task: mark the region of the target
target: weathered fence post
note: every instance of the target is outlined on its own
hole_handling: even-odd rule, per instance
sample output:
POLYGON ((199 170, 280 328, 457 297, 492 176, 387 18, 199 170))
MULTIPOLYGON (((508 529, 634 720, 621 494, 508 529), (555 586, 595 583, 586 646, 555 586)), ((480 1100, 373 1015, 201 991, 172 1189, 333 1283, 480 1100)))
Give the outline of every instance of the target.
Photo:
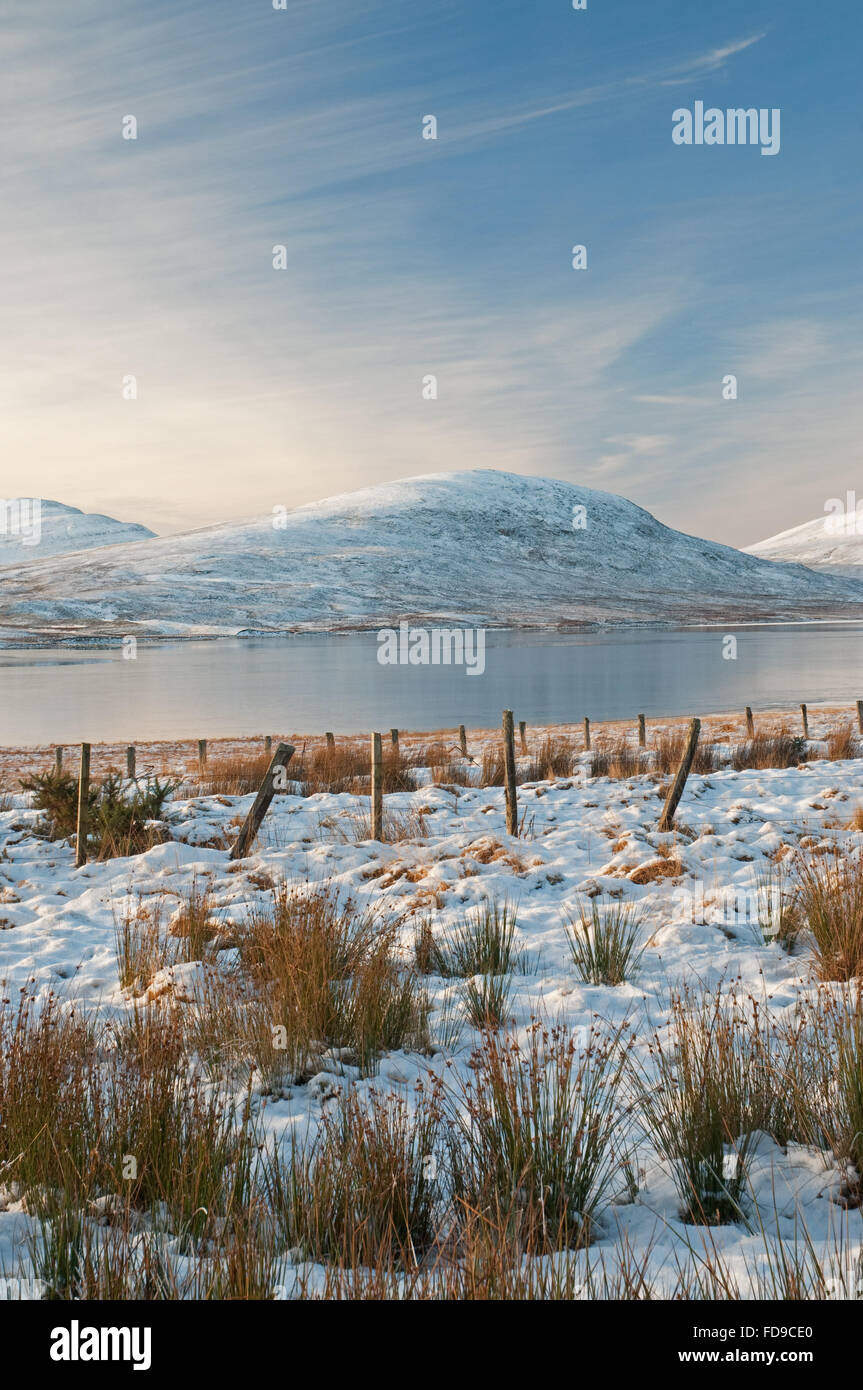
POLYGON ((858 724, 858 731, 863 735, 863 700, 858 700, 856 704, 858 724))
POLYGON ((89 808, 90 759, 91 747, 90 743, 81 743, 81 750, 78 793, 76 848, 76 867, 80 867, 86 863, 87 857, 87 847, 89 808))
POLYGON ((807 707, 805 703, 800 706, 802 718, 803 730, 803 736, 807 741, 809 738, 809 731, 807 707))
POLYGON ((590 721, 589 718, 585 717, 584 720, 584 747, 585 751, 591 751, 590 721))
POLYGON ((279 742, 252 806, 242 826, 228 857, 232 860, 242 859, 247 855, 274 796, 278 789, 276 782, 279 770, 286 767, 295 751, 294 746, 279 742))
POLYGON ((327 750, 330 755, 335 752, 335 740, 333 732, 326 732, 325 735, 327 750))
POLYGON ((198 761, 199 773, 205 772, 207 761, 207 739, 198 740, 198 761))
POLYGON ((465 726, 461 724, 458 731, 459 743, 461 755, 464 757, 468 757, 468 752, 465 726))
POLYGON ((502 725, 504 748, 506 822, 507 834, 517 835, 518 821, 513 714, 511 710, 503 710, 502 725))
POLYGON ((644 714, 638 714, 638 745, 641 749, 646 747, 646 723, 644 714))
POLYGON ((755 729, 753 716, 751 708, 747 706, 745 712, 747 735, 749 739, 753 739, 755 736, 755 729))
POLYGON ((399 731, 396 727, 390 730, 391 738, 391 742, 397 756, 399 754, 399 731))
POLYGON ((383 773, 381 735, 373 732, 372 736, 371 759, 371 838, 376 841, 383 842, 383 773))
POLYGON ((58 777, 62 774, 63 760, 63 753, 64 751, 62 746, 55 747, 55 773, 58 777))
POLYGON ((518 724, 519 730, 520 744, 522 752, 527 753, 528 751, 526 736, 526 721, 522 720, 518 724))
POLYGON ((136 750, 134 745, 128 745, 126 751, 127 776, 130 780, 134 780, 136 776, 136 750))
POLYGON ((687 744, 682 759, 673 783, 667 795, 659 825, 659 831, 671 831, 674 817, 692 765, 700 732, 701 724, 698 718, 691 720, 687 744))
POLYGON ((264 738, 264 751, 267 756, 271 756, 272 746, 272 736, 266 735, 264 738))

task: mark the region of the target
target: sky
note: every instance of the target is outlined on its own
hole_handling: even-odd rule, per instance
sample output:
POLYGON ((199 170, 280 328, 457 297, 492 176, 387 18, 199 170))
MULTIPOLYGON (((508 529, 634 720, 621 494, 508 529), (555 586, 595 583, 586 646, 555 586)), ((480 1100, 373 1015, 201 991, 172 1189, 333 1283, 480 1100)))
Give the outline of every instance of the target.
POLYGON ((580 12, 567 0, 290 0, 278 11, 271 0, 0 0, 0 325, 0 496, 43 496, 171 532, 242 518, 418 473, 489 467, 554 477, 624 495, 680 530, 743 546, 822 514, 827 499, 855 489, 863 424, 860 260, 862 111, 857 101, 863 18, 858 6, 797 0, 593 0, 580 12), (751 146, 674 144, 672 112, 704 106, 780 109, 781 147, 772 157, 751 146), (572 269, 572 246, 587 246, 587 269, 572 269), (737 376, 737 400, 722 399, 726 375, 737 376), (436 117, 437 139, 422 138, 426 116, 436 117), (273 247, 285 246, 285 269, 273 269, 273 247), (423 380, 433 374, 438 398, 424 399, 423 380), (132 115, 138 138, 123 139, 124 118, 132 115))

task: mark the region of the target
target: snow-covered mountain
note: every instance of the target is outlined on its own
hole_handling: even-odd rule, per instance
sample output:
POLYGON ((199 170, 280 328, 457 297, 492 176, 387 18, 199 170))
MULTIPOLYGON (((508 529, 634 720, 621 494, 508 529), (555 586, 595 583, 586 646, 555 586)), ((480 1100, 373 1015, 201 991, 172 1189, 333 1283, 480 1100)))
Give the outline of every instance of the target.
POLYGON ((101 514, 90 514, 53 500, 24 498, 0 499, 0 566, 15 565, 52 556, 119 543, 137 541, 152 538, 154 533, 142 525, 122 522, 101 514))
POLYGON ((844 616, 863 618, 863 584, 816 574, 801 566, 779 565, 669 529, 644 510, 623 498, 558 481, 486 470, 420 476, 335 497, 258 519, 30 563, 0 572, 0 633, 7 641, 25 633, 45 639, 76 636, 245 634, 390 626, 403 618, 425 622, 530 626, 596 623, 718 621, 844 616))
POLYGON ((852 509, 848 512, 830 513, 776 535, 747 548, 747 553, 766 559, 802 564, 814 569, 836 575, 863 579, 863 513, 852 509))

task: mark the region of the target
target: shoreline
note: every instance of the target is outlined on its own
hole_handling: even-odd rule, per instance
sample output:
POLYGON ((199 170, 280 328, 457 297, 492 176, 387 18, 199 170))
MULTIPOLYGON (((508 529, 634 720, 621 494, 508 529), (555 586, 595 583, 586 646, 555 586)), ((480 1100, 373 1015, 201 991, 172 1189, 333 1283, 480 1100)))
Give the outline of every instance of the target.
MULTIPOLYGON (((145 739, 135 742, 139 776, 180 770, 198 770, 197 738, 145 739)), ((0 789, 10 776, 53 766, 56 746, 65 748, 65 768, 74 772, 79 743, 0 744, 0 789)), ((832 701, 807 704, 810 744, 824 740, 831 730, 846 723, 857 729, 855 705, 832 701)), ((716 744, 744 741, 747 737, 744 711, 723 711, 701 714, 702 738, 716 744)), ((263 755, 265 733, 245 735, 220 735, 207 737, 209 761, 263 755)), ((774 733, 785 727, 802 736, 802 721, 799 706, 788 709, 777 707, 762 710, 752 707, 757 732, 774 733)), ((438 742, 458 748, 458 725, 430 730, 399 729, 400 749, 409 752, 438 742)), ((527 720, 526 735, 530 752, 547 737, 569 739, 583 747, 583 722, 532 724, 527 720)), ((637 741, 637 714, 627 719, 590 720, 591 740, 597 747, 610 738, 637 741)), ((124 767, 127 743, 115 741, 91 742, 92 767, 97 772, 124 767)), ((325 731, 272 731, 273 748, 280 740, 293 744, 297 750, 313 750, 325 744, 325 731)), ((476 726, 465 729, 471 758, 501 737, 499 727, 476 726)), ((655 736, 670 729, 688 726, 691 714, 646 717, 647 747, 655 736)), ((336 741, 353 745, 368 742, 371 731, 335 734, 336 741)), ((389 743, 389 730, 382 730, 385 744, 389 743)))
POLYGON ((328 627, 304 626, 275 630, 240 629, 236 631, 162 633, 146 630, 134 631, 138 619, 108 634, 63 632, 40 634, 29 629, 23 630, 20 641, 13 629, 0 627, 0 652, 89 650, 108 651, 118 648, 132 635, 139 644, 150 646, 210 642, 286 641, 300 637, 319 638, 359 636, 398 626, 402 622, 421 628, 481 629, 489 633, 517 633, 571 636, 649 631, 676 632, 788 627, 852 626, 863 624, 863 608, 859 616, 850 617, 835 614, 730 618, 722 614, 686 621, 664 617, 543 621, 499 622, 484 619, 478 622, 475 615, 401 615, 328 627))

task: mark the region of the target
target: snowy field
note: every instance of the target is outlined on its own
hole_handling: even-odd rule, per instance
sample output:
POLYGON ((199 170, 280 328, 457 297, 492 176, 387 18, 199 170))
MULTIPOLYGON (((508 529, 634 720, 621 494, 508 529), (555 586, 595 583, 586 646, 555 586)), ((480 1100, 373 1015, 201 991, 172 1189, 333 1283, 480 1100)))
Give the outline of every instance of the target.
MULTIPOLYGON (((97 1024, 121 1024, 147 1008, 192 1016, 200 1006, 203 981, 231 980, 241 967, 236 933, 269 911, 280 884, 299 895, 324 887, 355 912, 372 911, 405 969, 416 971, 427 1006, 427 1037, 415 1046, 381 1050, 371 1065, 325 1039, 276 1085, 252 1064, 225 1068, 238 1121, 253 1124, 260 1153, 306 1149, 350 1094, 416 1110, 418 1096, 441 1095, 446 1132, 469 1108, 483 1037, 463 976, 434 969, 445 959, 428 944, 451 942, 491 904, 515 911, 512 960, 496 1034, 529 1054, 536 1020, 570 1042, 581 1086, 590 1050, 620 1047, 624 1071, 618 1085, 609 1080, 605 1174, 588 1223, 562 1252, 529 1249, 524 1259, 547 1272, 565 1265, 565 1290, 579 1296, 619 1296, 624 1287, 663 1296, 780 1296, 794 1276, 840 1298, 860 1295, 863 1228, 856 1172, 848 1152, 796 1116, 770 1133, 767 1122, 720 1142, 735 1209, 720 1221, 688 1219, 675 1158, 643 1096, 656 1093, 658 1054, 678 1064, 680 1009, 718 1006, 757 1024, 737 1039, 776 1037, 775 1101, 807 1087, 790 1073, 805 1053, 782 1050, 814 1018, 816 1031, 849 986, 818 978, 818 955, 806 923, 784 936, 781 921, 801 856, 853 859, 863 840, 855 814, 863 805, 863 757, 827 760, 827 743, 813 740, 799 766, 736 770, 728 764, 740 731, 730 719, 706 726, 724 766, 689 778, 673 833, 657 832, 664 779, 652 772, 620 777, 591 777, 589 754, 576 754, 571 775, 545 777, 519 786, 520 836, 505 834, 503 787, 434 783, 429 768, 416 768, 417 788, 385 797, 386 844, 368 839, 368 799, 348 792, 278 795, 250 857, 232 864, 226 853, 253 798, 180 788, 165 810, 168 838, 135 856, 92 861, 76 870, 74 846, 40 836, 30 794, 14 791, 12 767, 27 760, 6 750, 0 833, 0 978, 13 1007, 22 990, 97 1024), (203 957, 160 964, 125 988, 121 980, 123 925, 158 916, 168 937, 191 903, 206 904, 203 957), (636 924, 631 962, 621 983, 588 983, 577 966, 570 941, 589 932, 592 903, 602 915, 632 904, 622 921, 636 924)), ((56 1230, 4 1143, 0 1114, 0 1274, 25 1281, 45 1274, 44 1244, 56 1230)), ((308 1242, 275 1241, 266 1277, 278 1298, 331 1292, 326 1259, 308 1242)), ((443 1217, 432 1247, 416 1254, 419 1268, 457 1266, 464 1246, 452 1234, 451 1190, 444 1147, 419 1157, 431 1207, 443 1217)), ((155 1243, 181 1286, 190 1248, 161 1204, 133 1217, 134 1239, 155 1243)), ((103 1192, 89 1195, 86 1218, 97 1246, 117 1232, 108 1215, 123 1197, 103 1192)), ((408 1277, 397 1260, 393 1280, 407 1291, 408 1277)), ((495 739, 470 735, 473 750, 495 739)), ((205 1084, 218 1084, 210 1064, 205 1084)))

